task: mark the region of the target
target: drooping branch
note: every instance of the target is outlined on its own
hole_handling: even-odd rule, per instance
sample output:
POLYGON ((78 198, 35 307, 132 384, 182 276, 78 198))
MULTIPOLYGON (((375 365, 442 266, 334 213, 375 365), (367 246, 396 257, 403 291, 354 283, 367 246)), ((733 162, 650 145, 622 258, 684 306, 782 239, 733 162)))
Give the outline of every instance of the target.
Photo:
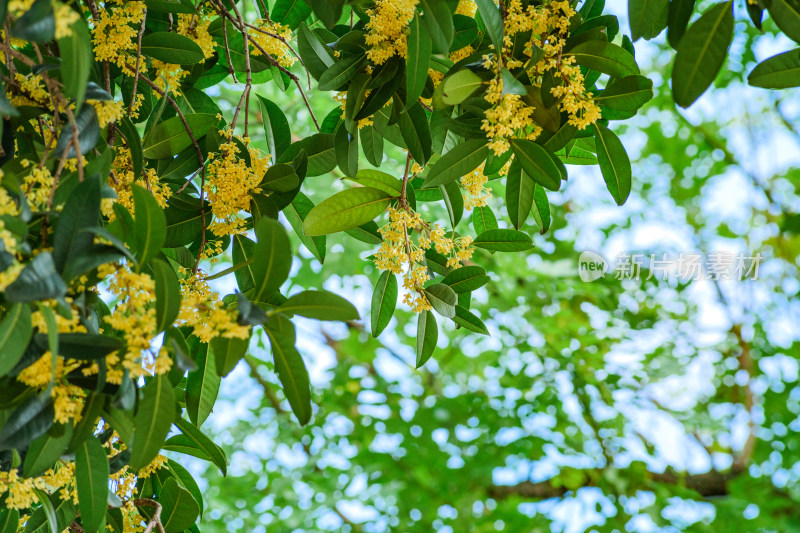
MULTIPOLYGON (((685 474, 669 469, 662 473, 648 472, 640 487, 634 487, 639 490, 652 490, 652 483, 659 483, 685 487, 696 492, 703 498, 719 497, 728 495, 728 489, 727 485, 730 480, 742 474, 745 470, 734 468, 727 472, 722 472, 715 470, 699 474, 685 474)), ((537 482, 526 481, 513 485, 492 485, 488 491, 490 497, 497 499, 504 499, 512 497, 537 500, 562 497, 570 490, 556 483, 554 479, 537 482)), ((596 487, 597 483, 591 476, 587 476, 585 484, 580 487, 596 487)), ((624 472, 620 472, 620 476, 625 476, 624 472)))

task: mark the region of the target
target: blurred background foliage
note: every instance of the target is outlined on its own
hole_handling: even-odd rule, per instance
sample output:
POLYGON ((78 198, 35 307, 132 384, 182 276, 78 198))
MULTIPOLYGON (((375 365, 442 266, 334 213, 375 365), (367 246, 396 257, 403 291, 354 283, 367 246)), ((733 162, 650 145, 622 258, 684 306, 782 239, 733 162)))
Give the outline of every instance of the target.
MULTIPOLYGON (((297 341, 311 373, 314 413, 310 425, 299 427, 279 389, 263 339, 223 385, 222 398, 210 420, 216 442, 222 443, 232 463, 227 478, 200 463, 206 504, 203 531, 451 531, 800 531, 800 391, 798 380, 798 254, 800 250, 800 91, 764 91, 746 85, 746 75, 755 63, 790 47, 769 19, 762 35, 741 17, 729 58, 714 87, 687 111, 675 108, 668 83, 673 54, 663 39, 636 42, 637 57, 657 94, 639 117, 619 127, 634 164, 634 189, 625 207, 617 208, 606 191, 598 167, 571 168, 569 184, 549 198, 554 205, 553 227, 527 256, 482 253, 478 261, 493 273, 491 283, 476 293, 472 310, 488 325, 490 338, 463 332, 440 335, 438 351, 425 368, 414 370, 415 321, 401 309, 380 341, 370 337, 360 322, 334 326, 302 321, 297 341), (712 281, 644 280, 616 280, 612 273, 590 284, 577 278, 578 255, 592 249, 612 258, 619 253, 741 252, 762 257, 756 281, 712 281)), ((341 234, 330 237, 324 267, 303 248, 294 265, 289 293, 321 285, 348 298, 367 316, 372 285, 379 275, 367 258, 374 248, 341 234)), ((307 137, 311 122, 302 101, 268 83, 258 90, 286 111, 294 136, 307 137)), ((383 170, 401 175, 405 154, 388 145, 383 170)), ((320 200, 341 187, 335 175, 313 178, 320 200)), ((311 107, 323 118, 335 105, 324 93, 310 94, 311 107)), ((234 108, 240 93, 224 84, 219 86, 220 105, 234 108)), ((503 199, 502 183, 492 181, 494 199, 503 199)), ((609 6, 624 18, 625 5, 617 1, 609 6)))

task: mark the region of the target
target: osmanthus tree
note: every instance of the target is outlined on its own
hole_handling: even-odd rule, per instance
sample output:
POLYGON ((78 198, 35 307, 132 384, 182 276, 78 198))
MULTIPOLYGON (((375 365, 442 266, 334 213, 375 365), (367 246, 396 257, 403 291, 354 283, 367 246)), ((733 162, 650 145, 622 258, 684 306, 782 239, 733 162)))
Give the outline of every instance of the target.
MULTIPOLYGON (((226 474, 227 456, 200 428, 214 406, 221 381, 246 354, 253 331, 265 330, 284 395, 301 425, 312 417, 308 372, 296 347, 294 317, 352 322, 360 317, 343 297, 317 287, 285 297, 281 292, 300 251, 281 220, 286 219, 300 244, 322 264, 326 255, 326 236, 343 232, 376 248, 370 259, 382 272, 375 287, 369 326, 373 337, 383 332, 396 310, 401 275, 405 305, 418 315, 415 345, 418 368, 432 356, 441 322, 485 335, 487 327, 471 309, 471 293, 489 282, 488 272, 473 259, 474 251, 524 252, 533 246, 529 233, 520 230, 531 216, 542 233, 550 228, 548 192, 560 189, 569 165, 598 164, 613 201, 623 205, 631 190, 631 164, 609 121, 628 120, 652 97, 652 83, 640 73, 631 43, 601 2, 424 0, 228 2, 224 0, 160 0, 114 2, 1 1, 2 123, 0 380, 1 531, 197 531, 203 497, 187 468, 159 453, 166 450, 207 460, 226 474), (256 93, 268 83, 302 99, 317 132, 301 139, 278 105, 256 93), (489 180, 503 182, 509 227, 487 205, 489 180), (348 187, 313 204, 326 173, 347 179, 348 187), (403 173, 380 172, 385 151, 407 150, 403 173), (233 107, 218 99, 220 83, 240 91, 233 107), (334 108, 319 120, 313 104, 324 95, 334 108), (239 289, 222 297, 212 287, 227 279, 239 289), (230 267, 207 274, 218 261, 230 267)), ((716 3, 685 31, 694 2, 630 3, 633 36, 655 37, 667 24, 677 52, 673 79, 677 104, 689 105, 711 84, 722 63, 733 32, 733 2, 716 3)), ((792 51, 764 62, 750 74, 753 85, 778 88, 796 85, 797 53, 792 51)), ((796 39, 798 10, 793 0, 763 5, 788 37, 796 39)), ((762 6, 747 5, 758 25, 762 6)))

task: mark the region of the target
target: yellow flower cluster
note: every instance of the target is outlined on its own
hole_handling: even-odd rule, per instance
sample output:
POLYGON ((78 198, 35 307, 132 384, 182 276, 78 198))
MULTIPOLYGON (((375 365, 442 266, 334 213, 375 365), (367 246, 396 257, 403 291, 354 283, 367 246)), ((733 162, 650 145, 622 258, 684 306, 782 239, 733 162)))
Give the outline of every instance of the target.
POLYGON ((95 109, 100 127, 105 128, 110 123, 116 122, 122 119, 124 115, 123 101, 103 100, 87 100, 95 109))
MULTIPOLYGON (((17 258, 18 242, 12 233, 6 229, 4 222, 0 219, 0 239, 2 243, 4 251, 10 253, 14 258, 13 263, 0 273, 0 292, 2 292, 12 283, 16 280, 20 272, 23 270, 24 266, 17 258)), ((1 205, 5 197, 0 193, 0 203, 1 205)), ((0 214, 5 214, 2 209, 0 209, 0 214)), ((15 209, 17 206, 12 203, 15 209)), ((0 189, 0 191, 5 191, 5 189, 0 189)), ((8 198, 6 194, 5 198, 8 198)))
MULTIPOLYGON (((135 54, 137 47, 137 35, 146 7, 145 2, 135 1, 124 1, 119 0, 117 5, 112 9, 110 1, 99 13, 99 20, 96 20, 92 29, 92 40, 97 61, 110 61, 120 67, 126 75, 131 73, 125 66, 126 64, 131 68, 135 68, 135 54)), ((141 70, 145 70, 144 61, 140 66, 141 70)))
POLYGON ((153 59, 152 64, 156 71, 156 76, 153 82, 163 91, 168 91, 175 95, 180 95, 180 88, 181 80, 188 75, 188 71, 183 70, 180 65, 168 63, 153 59))
POLYGON ((245 231, 245 220, 239 216, 240 212, 249 210, 251 194, 260 192, 259 185, 269 165, 269 156, 261 153, 247 142, 251 163, 249 166, 245 159, 239 156, 239 147, 233 140, 232 131, 223 130, 218 133, 227 138, 227 142, 222 143, 219 148, 219 154, 208 154, 211 161, 207 166, 205 190, 212 207, 212 212, 215 219, 210 226, 211 231, 218 236, 240 234, 245 231))
POLYGON ((156 310, 151 306, 155 299, 155 282, 147 273, 135 273, 125 266, 109 264, 100 268, 100 275, 112 272, 108 290, 117 297, 117 303, 111 314, 105 317, 105 321, 113 328, 123 334, 126 344, 126 349, 124 353, 115 352, 105 357, 108 366, 107 381, 116 384, 121 382, 124 368, 128 370, 133 380, 148 374, 164 374, 171 368, 171 359, 165 351, 155 354, 151 344, 153 338, 157 335, 156 310))
POLYGON ((490 141, 490 146, 497 156, 505 153, 509 147, 507 139, 512 137, 531 139, 536 139, 543 130, 532 121, 533 108, 523 101, 519 95, 511 94, 503 95, 503 82, 499 72, 502 67, 510 69, 523 67, 525 62, 512 56, 513 38, 518 33, 530 31, 532 35, 524 50, 526 56, 533 56, 533 45, 540 46, 544 53, 543 59, 527 68, 530 78, 541 83, 542 75, 551 70, 561 82, 551 89, 551 94, 559 100, 559 108, 569 114, 569 122, 582 130, 600 119, 600 110, 584 87, 584 78, 572 57, 562 57, 562 51, 569 33, 570 20, 576 12, 567 0, 551 0, 539 5, 522 6, 522 0, 510 0, 506 7, 506 17, 504 21, 504 49, 495 56, 485 56, 484 61, 487 68, 498 71, 497 77, 491 81, 485 99, 494 106, 487 111, 482 127, 490 141))
MULTIPOLYGON (((131 214, 135 214, 134 205, 131 186, 137 181, 133 171, 133 160, 129 149, 121 146, 117 146, 114 160, 111 167, 111 173, 108 180, 108 185, 113 188, 117 195, 118 199, 103 199, 101 203, 102 214, 114 221, 113 203, 118 203, 127 208, 131 214)), ((151 192, 158 203, 163 208, 167 207, 167 202, 172 192, 169 188, 160 184, 155 169, 148 168, 144 170, 144 180, 138 182, 151 192)))
POLYGON ((395 55, 406 57, 407 53, 407 31, 408 25, 414 15, 418 0, 376 0, 373 8, 366 10, 370 20, 366 25, 367 33, 365 39, 367 45, 371 47, 367 52, 367 58, 376 65, 382 64, 395 55))
POLYGON ((39 498, 34 491, 39 490, 51 494, 60 491, 61 500, 72 500, 74 504, 78 504, 74 472, 74 463, 61 461, 39 477, 26 478, 20 477, 17 468, 6 472, 0 472, 0 496, 7 494, 4 500, 5 507, 13 509, 25 509, 38 502, 39 498))
MULTIPOLYGON (((492 197, 491 188, 484 187, 488 181, 488 177, 484 173, 485 163, 482 163, 479 167, 472 172, 466 175, 461 177, 460 182, 466 192, 464 200, 465 207, 468 211, 475 207, 481 207, 486 205, 490 197, 492 197)), ((507 174, 507 165, 499 172, 502 174, 507 174)))
POLYGON ((76 22, 81 16, 67 5, 56 3, 54 7, 54 16, 56 23, 55 31, 54 35, 56 39, 68 37, 72 35, 72 24, 76 22))
POLYGON ((181 281, 181 291, 182 299, 180 312, 177 321, 183 325, 193 328, 193 334, 199 338, 201 342, 209 342, 214 338, 218 337, 248 339, 250 335, 250 326, 238 324, 238 311, 225 308, 217 293, 210 288, 208 282, 204 280, 201 273, 193 273, 185 268, 182 272, 186 276, 181 281))
POLYGON ((52 105, 48 91, 41 77, 42 76, 32 74, 28 76, 24 76, 18 72, 14 75, 16 83, 19 87, 18 91, 13 92, 9 89, 6 95, 14 106, 44 106, 52 109, 52 105))
MULTIPOLYGON (((292 38, 291 28, 280 24, 260 19, 256 25, 261 31, 257 29, 253 30, 249 33, 255 42, 266 52, 276 59, 280 65, 287 68, 291 67, 297 60, 286 43, 290 42, 292 38)), ((251 54, 258 56, 263 54, 257 47, 253 47, 251 54)))
POLYGON ((180 34, 190 38, 201 48, 206 59, 212 57, 214 52, 214 42, 208 30, 208 28, 213 19, 211 16, 199 16, 195 14, 179 14, 178 19, 177 32, 180 34))
POLYGON ((477 6, 474 0, 460 0, 457 6, 455 13, 456 14, 462 15, 470 17, 474 17, 477 10, 477 6))
POLYGON ((416 313, 432 309, 430 304, 422 291, 424 284, 431 279, 425 265, 425 251, 433 248, 439 253, 447 257, 447 267, 454 267, 471 258, 474 250, 471 246, 472 238, 468 236, 452 239, 447 237, 443 228, 437 225, 431 226, 424 222, 419 213, 409 210, 389 208, 390 220, 388 224, 378 229, 384 239, 374 258, 375 266, 381 270, 388 270, 397 275, 404 274, 403 286, 406 290, 403 301, 416 313), (419 235, 415 242, 412 234, 415 230, 419 235))

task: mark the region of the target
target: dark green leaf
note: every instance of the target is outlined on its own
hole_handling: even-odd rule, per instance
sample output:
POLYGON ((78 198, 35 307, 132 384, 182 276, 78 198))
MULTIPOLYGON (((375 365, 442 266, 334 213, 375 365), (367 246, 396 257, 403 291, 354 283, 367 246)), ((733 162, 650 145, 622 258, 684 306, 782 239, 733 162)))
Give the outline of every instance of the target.
POLYGON ((159 502, 162 506, 161 522, 163 526, 165 533, 180 533, 193 525, 197 519, 200 511, 198 504, 188 491, 178 486, 177 481, 173 478, 169 478, 164 485, 159 498, 159 502))
POLYGON ((409 24, 408 49, 406 60, 406 105, 409 107, 417 102, 423 91, 428 75, 428 71, 433 44, 429 30, 423 27, 420 16, 417 12, 409 24))
POLYGON ((540 228, 540 233, 545 234, 549 229, 551 222, 551 218, 549 202, 545 190, 540 186, 536 184, 534 194, 534 203, 532 212, 537 224, 540 228))
POLYGON ((388 325, 394 313, 396 307, 398 295, 398 284, 395 275, 390 271, 387 270, 382 273, 375 286, 371 303, 371 329, 373 337, 377 337, 388 325))
POLYGON ((256 225, 255 232, 257 241, 254 250, 254 259, 251 269, 255 286, 252 300, 259 301, 263 297, 279 289, 281 285, 288 277, 291 266, 291 248, 288 236, 284 228, 278 221, 267 218, 261 218, 256 225))
POLYGON ((53 404, 50 394, 50 388, 43 392, 24 401, 13 411, 6 421, 0 432, 0 451, 14 449, 24 449, 35 439, 41 436, 53 425, 54 411, 53 404))
POLYGON ((687 27, 695 8, 696 0, 673 0, 669 2, 668 15, 668 29, 667 36, 670 46, 676 49, 687 27))
POLYGON ((536 184, 523 170, 516 159, 510 166, 506 183, 506 205, 511 222, 516 229, 520 229, 524 225, 527 218, 530 213, 533 202, 534 191, 536 184))
POLYGON ((594 124, 594 128, 597 150, 597 155, 601 170, 608 189, 618 205, 623 205, 629 196, 631 189, 632 173, 630 161, 622 143, 615 134, 600 124, 594 124))
POLYGON ((560 187, 562 176, 561 172, 556 164, 545 148, 533 141, 517 139, 511 139, 511 146, 515 156, 515 160, 518 161, 523 171, 533 180, 543 186, 551 190, 558 190, 560 187))
POLYGON ((30 305, 26 303, 16 303, 8 308, 0 324, 0 358, 0 376, 6 375, 18 362, 28 346, 33 331, 30 305))
POLYGON ((160 260, 154 260, 152 265, 155 277, 155 287, 156 299, 155 303, 156 311, 156 323, 157 331, 163 331, 173 323, 177 317, 180 311, 180 304, 181 300, 180 285, 177 276, 172 266, 160 260))
POLYGON ((761 62, 754 68, 748 76, 748 83, 753 86, 771 89, 782 89, 800 86, 800 49, 795 49, 790 51, 775 55, 761 62))
POLYGON ((517 251, 522 251, 530 249, 533 245, 531 238, 525 233, 517 230, 505 229, 492 229, 484 232, 478 235, 473 244, 477 247, 492 251, 510 252, 517 251))
MULTIPOLYGON (((23 475, 26 477, 33 477, 41 475, 54 465, 59 458, 65 451, 72 438, 73 430, 72 424, 55 425, 52 430, 33 441, 27 451, 24 462, 23 469, 23 475)), ((4 531, 0 526, 0 532, 4 531)))
POLYGON ((658 35, 667 26, 667 15, 670 3, 669 0, 628 0, 628 14, 632 37, 635 42, 639 37, 649 40, 658 35))
POLYGON ((140 391, 141 395, 137 412, 133 420, 134 426, 132 437, 130 465, 133 470, 137 471, 145 467, 157 456, 165 441, 175 415, 176 403, 174 392, 167 376, 155 376, 148 381, 140 391))
POLYGON ((462 306, 458 305, 456 308, 456 314, 453 320, 456 324, 469 330, 480 334, 489 335, 488 330, 483 322, 478 317, 462 306))
POLYGON ((420 368, 429 360, 435 349, 438 338, 438 326, 436 322, 435 317, 430 311, 424 311, 419 314, 418 320, 416 340, 416 368, 420 368))
POLYGON ((385 210, 391 202, 392 197, 384 191, 368 187, 360 187, 342 191, 325 200, 311 210, 306 217, 303 225, 304 233, 309 236, 323 235, 351 229, 371 221, 385 210))
POLYGON ((482 207, 475 207, 473 211, 472 220, 473 227, 477 235, 479 235, 490 229, 497 229, 498 225, 495 215, 487 205, 482 207))
POLYGON ((140 265, 143 265, 158 254, 166 239, 166 219, 164 213, 152 193, 137 184, 131 187, 133 195, 135 210, 135 238, 137 246, 137 256, 140 265))
POLYGON ((618 78, 640 74, 639 69, 632 55, 621 47, 603 40, 594 40, 581 43, 563 55, 575 57, 577 64, 618 78))
POLYGON ((409 152, 417 163, 424 166, 432 155, 432 142, 431 133, 426 112, 418 102, 407 108, 400 114, 399 125, 401 134, 409 152))
POLYGON ((484 161, 489 154, 489 150, 486 139, 471 139, 458 144, 433 164, 424 183, 424 187, 432 187, 452 182, 473 171, 484 161))
POLYGON ((800 44, 800 1, 796 0, 770 0, 760 2, 761 5, 765 5, 776 25, 791 39, 800 44))
POLYGON ((501 17, 500 11, 494 0, 475 0, 479 12, 495 50, 503 50, 503 40, 504 30, 503 21, 501 17))
POLYGON ((91 41, 88 28, 84 19, 80 16, 70 27, 70 35, 58 39, 58 44, 62 59, 61 70, 65 96, 72 99, 75 103, 76 108, 80 108, 83 101, 92 65, 92 54, 91 41))
POLYGON ((214 355, 217 373, 222 377, 227 376, 245 355, 249 346, 249 339, 219 337, 215 337, 210 343, 210 347, 214 355))
POLYGON ((191 423, 181 418, 177 418, 175 424, 186 438, 195 446, 204 452, 220 470, 224 477, 227 472, 227 460, 225 454, 221 448, 212 441, 199 429, 191 423))
POLYGON ((10 302, 29 302, 39 300, 60 298, 66 294, 67 288, 61 277, 57 274, 51 254, 45 251, 38 254, 25 266, 15 281, 7 287, 5 294, 6 300, 10 302))
POLYGON ((465 266, 454 270, 443 279, 441 283, 451 287, 456 294, 459 294, 473 291, 485 285, 490 279, 483 268, 478 266, 473 265, 471 266, 465 266))
POLYGON ((318 236, 310 237, 305 235, 303 231, 303 223, 309 212, 313 209, 314 205, 312 201, 302 193, 298 193, 289 206, 286 207, 283 212, 287 219, 305 247, 314 255, 320 263, 324 263, 326 252, 326 236, 318 236))
POLYGON ((180 34, 172 32, 153 32, 142 37, 142 54, 166 63, 185 65, 191 65, 200 62, 204 60, 204 55, 202 49, 190 38, 180 34))
MULTIPOLYGON (((288 121, 279 106, 260 95, 258 95, 261 104, 263 125, 267 140, 268 149, 273 158, 272 161, 276 161, 291 144, 291 133, 288 121)), ((303 0, 297 0, 299 3, 303 0)))
POLYGON ((682 107, 688 107, 698 99, 712 83, 724 62, 733 37, 734 21, 732 1, 714 5, 689 27, 678 46, 672 74, 672 89, 675 102, 682 107))
POLYGON ((339 295, 327 291, 307 290, 291 296, 279 307, 279 311, 289 314, 294 314, 318 320, 336 320, 343 321, 358 320, 359 316, 357 311, 353 305, 339 295))
MULTIPOLYGON (((184 150, 193 145, 190 137, 180 116, 174 116, 152 127, 148 132, 143 142, 143 153, 145 158, 152 159, 166 159, 179 154, 184 150)), ((219 121, 214 114, 201 113, 185 114, 186 124, 196 140, 204 136, 211 130, 216 127, 219 121)))
POLYGON ((286 318, 281 315, 274 315, 265 329, 270 341, 276 370, 282 385, 284 393, 301 425, 305 425, 311 418, 310 388, 308 374, 302 358, 295 347, 296 335, 294 325, 286 318))
POLYGON ((105 530, 105 520, 107 504, 109 466, 105 449, 95 437, 89 437, 75 453, 75 473, 82 527, 88 533, 98 533, 105 530))
POLYGON ((221 380, 216 368, 216 362, 213 352, 208 349, 208 345, 204 343, 198 343, 195 352, 194 359, 198 368, 187 375, 186 396, 187 412, 191 421, 199 428, 212 412, 219 390, 221 380))
POLYGON ((303 0, 277 0, 274 6, 270 12, 271 19, 276 22, 287 26, 292 29, 297 28, 302 22, 308 18, 312 11, 310 6, 303 0))

